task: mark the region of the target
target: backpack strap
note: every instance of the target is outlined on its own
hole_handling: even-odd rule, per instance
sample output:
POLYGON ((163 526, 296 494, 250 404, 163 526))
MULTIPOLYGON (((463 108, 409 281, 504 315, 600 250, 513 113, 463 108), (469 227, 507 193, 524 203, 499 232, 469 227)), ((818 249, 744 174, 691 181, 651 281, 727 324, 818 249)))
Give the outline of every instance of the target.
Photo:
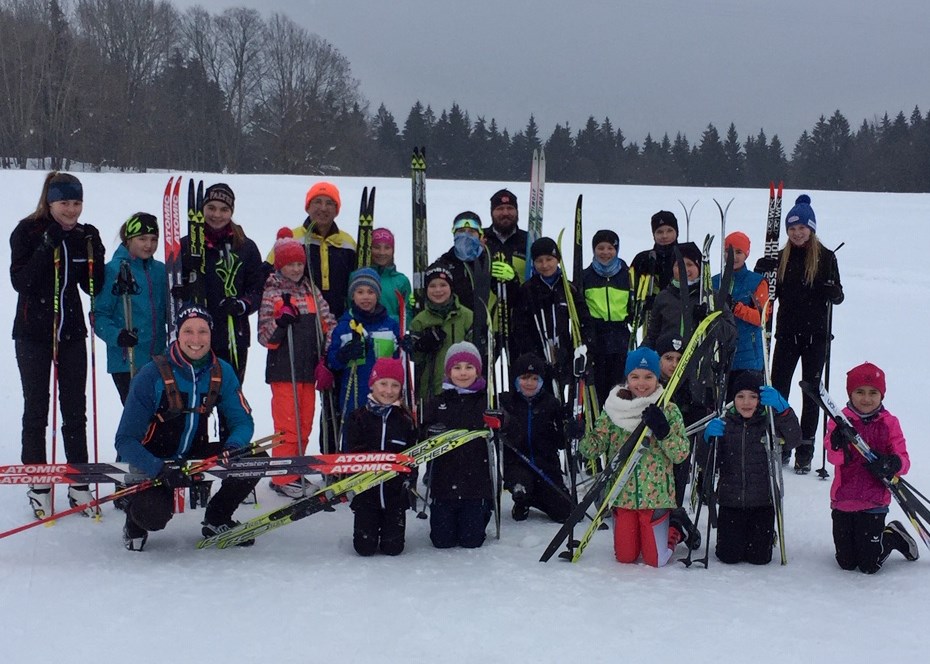
POLYGON ((195 412, 199 414, 205 414, 211 412, 218 400, 221 393, 222 383, 222 368, 217 358, 214 355, 210 370, 210 380, 208 392, 201 405, 192 409, 186 408, 181 394, 177 386, 177 382, 167 357, 163 355, 156 355, 152 359, 158 369, 165 387, 165 394, 168 408, 155 414, 159 421, 164 422, 185 413, 195 412))

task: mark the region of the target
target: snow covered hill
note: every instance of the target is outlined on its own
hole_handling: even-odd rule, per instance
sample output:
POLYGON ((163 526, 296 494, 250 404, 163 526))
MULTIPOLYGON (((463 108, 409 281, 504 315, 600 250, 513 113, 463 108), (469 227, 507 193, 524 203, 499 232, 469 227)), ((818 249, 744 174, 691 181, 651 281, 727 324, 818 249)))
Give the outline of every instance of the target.
MULTIPOLYGON (((661 570, 614 563, 610 533, 599 533, 578 564, 536 561, 557 527, 535 511, 527 522, 514 523, 505 511, 500 542, 492 537, 481 550, 434 550, 429 543, 427 522, 409 516, 406 552, 398 558, 358 558, 351 547, 352 518, 347 508, 318 515, 263 537, 250 549, 197 551, 200 511, 179 514, 165 531, 151 535, 144 554, 129 553, 121 547, 122 514, 107 505, 100 523, 74 516, 0 541, 0 623, 3 635, 2 661, 14 664, 47 661, 118 662, 398 662, 402 661, 473 662, 755 661, 759 663, 816 660, 848 664, 892 657, 919 661, 927 605, 928 562, 907 563, 896 553, 875 577, 841 571, 833 561, 828 482, 791 474, 785 476, 788 566, 727 567, 712 559, 709 569, 672 564, 661 570)), ((925 416, 929 285, 923 274, 930 195, 860 194, 810 191, 822 242, 832 248, 845 241, 838 257, 847 300, 836 309, 832 372, 834 396, 844 397, 845 370, 867 359, 886 369, 888 380, 887 407, 902 420, 913 464, 909 478, 926 493, 930 488, 929 426, 925 416)), ((691 239, 721 233, 714 197, 724 203, 734 197, 727 230, 744 230, 753 240, 753 257, 761 253, 768 191, 549 184, 546 189, 544 233, 554 236, 571 223, 576 196, 584 193, 586 242, 599 227, 617 230, 625 260, 651 244, 649 215, 700 199, 692 218, 691 239)), ((278 227, 302 222, 304 194, 314 179, 288 176, 205 176, 207 184, 225 180, 237 193, 235 218, 264 253, 271 247, 278 227)), ((82 221, 97 225, 112 256, 119 226, 133 211, 149 211, 161 217, 161 197, 167 174, 80 174, 86 192, 82 221)), ((398 267, 410 274, 410 184, 405 179, 336 178, 344 202, 338 225, 354 234, 356 202, 364 185, 378 187, 375 223, 396 232, 398 267)), ((428 181, 431 258, 451 247, 451 218, 470 208, 489 222, 489 196, 501 186, 510 186, 526 210, 527 183, 428 181)), ((0 463, 18 461, 22 395, 10 336, 0 354, 0 395, 9 429, 0 446, 0 463)), ((44 173, 0 170, 7 233, 35 207, 44 173)), ((97 345, 100 460, 112 459, 112 439, 120 413, 118 397, 106 372, 103 343, 97 345)), ((270 392, 263 382, 264 352, 254 340, 245 391, 255 411, 257 435, 271 432, 270 392)), ((0 487, 0 532, 30 520, 22 487, 0 487)), ((6 278, 0 284, 0 329, 11 330, 16 296, 6 278)), ((240 507, 240 520, 284 503, 260 484, 260 507, 240 507)), ((9 265, 8 243, 2 243, 0 262, 9 265)), ((785 191, 786 210, 801 191, 785 191)), ((796 387, 790 402, 800 404, 796 387)))

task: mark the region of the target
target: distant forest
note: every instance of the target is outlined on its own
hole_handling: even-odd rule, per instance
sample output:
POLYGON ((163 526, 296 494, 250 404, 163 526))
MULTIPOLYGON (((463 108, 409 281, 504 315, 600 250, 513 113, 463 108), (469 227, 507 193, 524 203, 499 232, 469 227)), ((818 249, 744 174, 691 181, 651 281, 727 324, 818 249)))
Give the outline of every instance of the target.
POLYGON ((782 178, 790 188, 914 192, 930 192, 930 115, 918 110, 861 122, 855 131, 840 110, 819 118, 788 152, 777 136, 755 129, 741 137, 732 123, 722 135, 712 123, 693 141, 682 133, 632 140, 608 119, 590 117, 582 129, 558 124, 549 136, 543 137, 531 113, 525 127, 513 132, 482 116, 473 118, 458 102, 439 112, 416 101, 401 125, 382 103, 373 113, 347 60, 334 45, 278 13, 265 18, 255 10, 234 7, 216 15, 198 7, 182 13, 165 0, 0 0, 0 166, 15 169, 37 159, 50 168, 67 168, 78 161, 97 169, 145 170, 150 168, 218 172, 406 176, 413 145, 427 147, 430 176, 454 179, 526 180, 533 147, 546 147, 547 180, 598 183, 754 187, 782 178))

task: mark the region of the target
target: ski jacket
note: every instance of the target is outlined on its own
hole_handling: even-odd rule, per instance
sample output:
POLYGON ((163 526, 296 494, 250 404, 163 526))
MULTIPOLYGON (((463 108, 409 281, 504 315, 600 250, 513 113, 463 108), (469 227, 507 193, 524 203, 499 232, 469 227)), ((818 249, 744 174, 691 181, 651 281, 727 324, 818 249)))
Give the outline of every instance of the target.
MULTIPOLYGON (((442 500, 467 499, 491 499, 492 493, 488 455, 488 443, 480 437, 438 457, 430 463, 430 492, 433 497, 442 500)), ((447 389, 428 403, 421 431, 421 439, 428 437, 427 431, 431 425, 444 425, 446 429, 461 429, 476 430, 485 429, 484 414, 487 404, 487 394, 484 389, 474 392, 460 393, 454 389, 447 389)))
MULTIPOLYGON (((44 243, 43 235, 50 226, 57 223, 51 216, 33 219, 27 218, 20 221, 11 234, 10 272, 12 285, 18 294, 12 334, 12 338, 52 342, 55 325, 55 271, 54 250, 44 243)), ((64 233, 60 254, 59 291, 58 297, 60 314, 56 338, 63 341, 87 338, 87 330, 78 288, 89 294, 89 275, 88 250, 84 224, 79 223, 72 229, 64 233)), ((105 265, 105 249, 98 239, 93 245, 94 273, 94 296, 99 295, 104 285, 105 265)))
POLYGON ((398 348, 399 330, 397 321, 388 316, 383 306, 376 305, 375 310, 369 313, 350 307, 339 319, 334 329, 327 357, 327 366, 334 372, 342 372, 339 387, 339 401, 340 411, 345 416, 364 404, 369 392, 368 383, 371 370, 379 357, 392 357, 398 348), (339 359, 339 350, 359 333, 352 329, 353 324, 362 326, 365 349, 365 357, 349 365, 339 359))
MULTIPOLYGON (((762 371, 764 367, 763 348, 763 332, 761 314, 755 303, 767 305, 769 294, 768 283, 763 275, 750 271, 746 265, 734 272, 730 295, 732 312, 735 319, 737 335, 736 347, 730 370, 748 369, 762 371)), ((713 277, 713 287, 715 291, 719 290, 721 278, 719 274, 713 277)))
MULTIPOLYGON (((890 490, 867 470, 865 458, 851 446, 848 450, 833 450, 830 441, 836 423, 831 419, 828 423, 827 435, 824 443, 826 447, 828 460, 835 466, 833 483, 831 489, 831 508, 845 512, 854 512, 886 507, 891 503, 890 490)), ((872 450, 879 454, 895 454, 901 459, 901 469, 897 475, 904 475, 909 471, 910 463, 904 435, 898 418, 882 407, 876 414, 863 417, 847 406, 842 411, 872 450)))
POLYGON ((590 266, 583 271, 582 280, 584 297, 593 323, 594 350, 598 355, 619 354, 626 352, 629 343, 630 331, 628 323, 631 305, 635 295, 632 291, 629 270, 625 262, 621 260, 619 272, 610 277, 602 277, 590 266))
POLYGON ((266 383, 281 382, 291 382, 290 353, 287 328, 279 328, 275 320, 284 304, 284 295, 288 293, 291 305, 299 311, 297 321, 290 326, 294 344, 294 381, 305 383, 315 383, 314 371, 319 359, 324 356, 330 342, 330 336, 336 325, 336 321, 330 313, 326 302, 317 291, 315 298, 308 279, 304 277, 297 284, 276 271, 269 276, 266 282, 259 312, 258 333, 259 343, 268 349, 265 376, 266 383), (318 318, 325 338, 318 341, 317 332, 318 318), (318 353, 322 345, 323 354, 318 353))
MULTIPOLYGON (((776 285, 776 297, 778 304, 775 333, 776 338, 798 335, 826 338, 828 334, 828 309, 829 301, 824 291, 825 282, 832 281, 842 289, 835 253, 818 244, 820 252, 818 270, 813 283, 806 283, 804 279, 804 262, 808 247, 792 247, 783 278, 778 279, 776 285)), ((833 304, 841 304, 842 296, 833 304)), ((784 248, 779 254, 780 261, 784 248)))
MULTIPOLYGON (((716 442, 716 466, 719 472, 717 491, 718 503, 722 506, 742 509, 747 508, 771 506, 770 468, 767 438, 768 416, 764 408, 759 408, 753 416, 745 420, 732 406, 723 417, 726 423, 724 435, 716 442)), ((800 424, 795 413, 790 408, 781 413, 772 415, 777 435, 783 440, 784 450, 790 450, 800 444, 801 438, 800 424)), ((697 449, 698 461, 703 466, 707 460, 708 450, 707 444, 701 437, 697 449)), ((775 447, 776 463, 780 463, 781 448, 775 447)))
POLYGON ((639 252, 634 258, 630 265, 631 275, 631 281, 635 294, 637 283, 639 278, 650 274, 654 275, 653 294, 657 293, 666 288, 671 283, 673 276, 672 268, 675 263, 675 249, 677 241, 667 245, 661 245, 655 244, 652 249, 639 252))
MULTIPOLYGON (((676 508, 673 469, 673 465, 684 461, 688 456, 690 448, 682 418, 677 406, 670 402, 664 406, 663 411, 670 426, 670 434, 659 441, 650 432, 644 454, 637 464, 629 480, 623 487, 614 501, 613 506, 628 509, 676 508)), ((612 390, 591 430, 586 433, 579 444, 579 451, 589 460, 605 454, 610 458, 619 450, 641 420, 643 410, 650 404, 655 403, 664 390, 660 387, 649 397, 633 398, 631 393, 623 386, 612 390)))
MULTIPOLYGON (((566 448, 562 405, 551 392, 544 387, 530 400, 517 391, 502 393, 500 397, 501 408, 507 415, 506 421, 500 433, 510 445, 517 449, 556 484, 562 484, 562 473, 559 452, 566 448)), ((515 470, 529 466, 509 447, 505 445, 503 456, 505 478, 509 478, 515 470)))
MULTIPOLYGON (((266 274, 258 249, 252 240, 244 237, 239 247, 234 247, 232 235, 228 235, 226 241, 216 244, 207 237, 205 245, 205 266, 204 287, 206 298, 206 307, 214 320, 214 331, 212 335, 212 346, 214 351, 224 357, 230 354, 229 337, 227 331, 227 316, 219 310, 219 304, 225 297, 233 297, 243 301, 247 307, 244 314, 232 317, 237 348, 249 348, 251 341, 251 330, 249 317, 259 310, 266 274)), ((181 255, 185 279, 192 269, 189 254, 189 235, 181 238, 181 255)))
MULTIPOLYGON (((540 275, 534 273, 533 277, 520 287, 518 300, 513 311, 512 324, 511 347, 524 352, 533 352, 553 365, 563 385, 573 380, 573 361, 574 349, 569 311, 563 283, 560 278, 551 286, 544 281, 540 275)), ((570 285, 572 296, 579 320, 582 343, 590 349, 595 346, 592 321, 585 299, 570 285)), ((591 353, 588 360, 593 360, 591 353)))
MULTIPOLYGON (((346 310, 348 303, 348 287, 350 274, 356 269, 356 242, 350 235, 340 230, 334 221, 325 238, 317 232, 308 232, 312 222, 309 215, 300 227, 292 229, 293 237, 304 242, 308 260, 307 265, 314 285, 319 289, 330 308, 331 313, 338 319, 346 310)), ((266 258, 267 263, 274 266, 274 253, 273 248, 266 258)))
MULTIPOLYGON (((648 327, 642 345, 654 348, 659 338, 670 331, 686 336, 684 328, 684 308, 678 283, 672 283, 656 296, 648 323, 648 327)), ((696 282, 688 285, 689 301, 691 312, 692 331, 701 321, 706 314, 706 307, 701 306, 700 297, 700 283, 696 282)))
MULTIPOLYGON (((415 444, 417 437, 416 427, 410 415, 399 405, 380 407, 369 402, 351 413, 346 422, 345 435, 346 452, 402 452, 415 444)), ((402 473, 375 488, 356 495, 351 502, 352 509, 367 508, 395 509, 409 507, 410 501, 403 483, 408 482, 414 486, 418 472, 414 469, 409 473, 402 473)))
POLYGON ((377 271, 380 277, 381 291, 380 304, 384 306, 390 316, 400 322, 400 307, 396 292, 401 292, 406 311, 406 319, 408 326, 413 315, 412 311, 408 304, 411 288, 410 282, 407 276, 397 271, 396 265, 382 266, 370 266, 377 271))
POLYGON ((441 346, 435 353, 413 352, 412 357, 415 368, 415 382, 418 398, 424 402, 442 393, 445 376, 444 363, 445 354, 454 343, 472 340, 473 312, 460 304, 457 296, 453 295, 454 306, 444 317, 430 308, 428 303, 422 311, 416 315, 410 325, 410 331, 416 335, 432 327, 440 327, 446 335, 441 346))
POLYGON ((117 293, 117 283, 121 266, 124 262, 128 264, 137 291, 129 296, 132 324, 138 335, 138 342, 134 349, 134 362, 137 370, 154 356, 164 354, 167 344, 167 279, 165 264, 152 258, 145 260, 133 257, 122 243, 116 250, 112 259, 106 264, 104 285, 95 303, 96 314, 94 324, 95 332, 107 345, 107 373, 130 373, 128 349, 119 347, 116 342, 119 334, 126 326, 122 296, 117 293))
POLYGON ((213 362, 218 363, 221 370, 221 380, 215 406, 226 423, 229 432, 225 448, 240 448, 249 445, 254 432, 251 410, 241 390, 239 381, 231 365, 211 354, 206 362, 199 362, 197 367, 187 360, 175 343, 169 347, 167 359, 186 410, 178 414, 169 412, 169 402, 164 380, 155 362, 150 362, 141 368, 132 382, 115 437, 115 445, 119 459, 130 464, 149 477, 154 477, 162 470, 163 460, 172 459, 182 461, 209 455, 207 423, 210 412, 199 412, 210 394, 213 362))
POLYGON ((524 281, 526 270, 527 231, 518 228, 506 239, 502 240, 493 227, 485 229, 486 250, 492 261, 502 260, 508 263, 513 267, 517 277, 517 286, 524 281))

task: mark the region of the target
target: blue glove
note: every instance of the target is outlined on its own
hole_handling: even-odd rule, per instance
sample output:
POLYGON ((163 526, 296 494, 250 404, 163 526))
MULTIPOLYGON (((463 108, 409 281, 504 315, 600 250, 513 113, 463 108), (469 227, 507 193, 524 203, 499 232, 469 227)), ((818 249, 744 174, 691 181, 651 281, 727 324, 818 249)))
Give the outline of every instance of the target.
POLYGON ((703 437, 705 441, 710 442, 712 438, 723 436, 725 431, 725 421, 721 418, 714 418, 706 426, 703 433, 703 437))
POLYGON ((789 404, 779 392, 775 388, 765 385, 760 388, 760 401, 763 406, 771 407, 777 413, 781 413, 790 408, 789 404))

